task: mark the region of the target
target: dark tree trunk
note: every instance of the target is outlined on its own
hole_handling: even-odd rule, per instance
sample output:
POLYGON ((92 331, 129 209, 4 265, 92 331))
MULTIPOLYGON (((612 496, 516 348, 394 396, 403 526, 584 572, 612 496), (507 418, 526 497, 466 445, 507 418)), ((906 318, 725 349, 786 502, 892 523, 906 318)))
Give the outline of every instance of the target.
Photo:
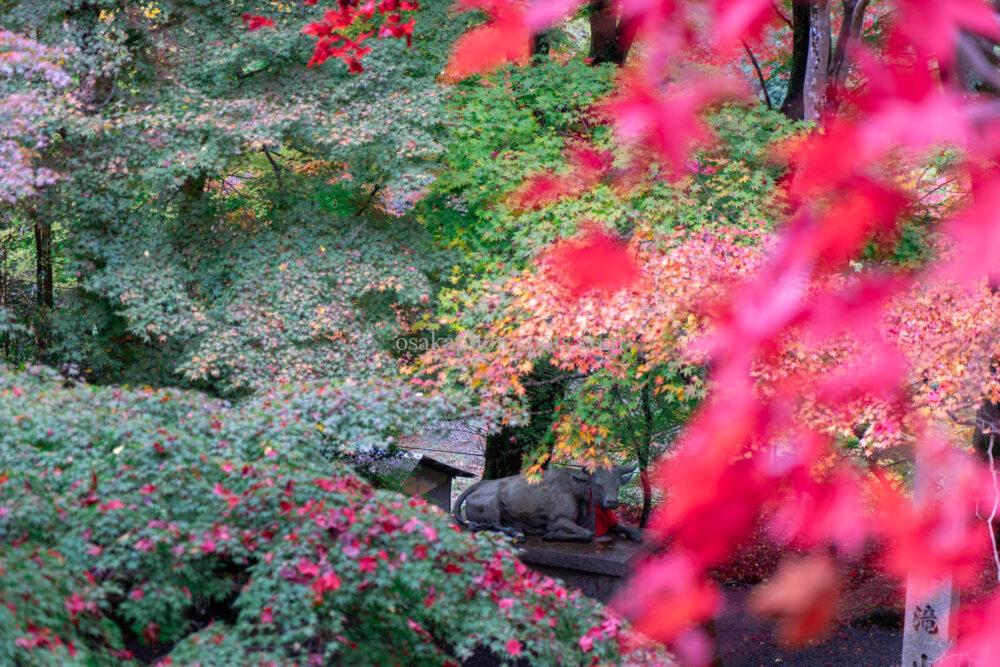
POLYGON ((849 54, 850 48, 860 37, 864 13, 870 0, 842 0, 843 19, 838 36, 835 51, 830 64, 830 75, 831 83, 836 86, 842 86, 847 77, 849 69, 849 54))
MULTIPOLYGON (((6 239, 4 239, 0 248, 0 315, 7 317, 10 314, 4 312, 8 307, 10 299, 10 277, 8 271, 8 256, 9 252, 6 239)), ((9 358, 10 352, 10 332, 4 331, 0 337, 2 341, 2 350, 4 358, 9 358)))
POLYGON ((497 479, 518 474, 521 470, 523 455, 522 445, 517 438, 517 429, 505 426, 499 432, 489 435, 486 440, 485 457, 483 479, 497 479))
POLYGON ((187 177, 182 184, 180 194, 180 201, 178 205, 178 216, 180 224, 187 226, 200 217, 202 210, 204 189, 207 182, 207 174, 199 173, 187 177))
POLYGON ((637 449, 637 455, 640 474, 640 481, 642 489, 642 510, 639 525, 642 529, 647 528, 652 506, 652 490, 648 470, 652 446, 653 420, 651 400, 651 389, 648 382, 642 386, 641 401, 644 423, 642 441, 637 449))
MULTIPOLYGON (((977 411, 975 422, 975 429, 973 437, 973 446, 978 456, 984 461, 988 461, 991 432, 1000 431, 1000 405, 986 401, 985 400, 977 411)), ((995 446, 993 454, 995 458, 1000 458, 1000 447, 995 446)))
POLYGON ((724 667, 719 648, 718 635, 718 628, 714 618, 707 621, 703 625, 703 629, 710 642, 710 644, 713 648, 711 662, 709 663, 710 667, 724 667))
POLYGON ((799 120, 804 119, 804 96, 809 48, 811 3, 806 0, 795 0, 793 4, 792 20, 793 28, 792 62, 788 88, 785 99, 781 107, 781 112, 790 119, 799 120))
POLYGON ((37 304, 40 308, 50 309, 54 306, 53 287, 52 246, 52 230, 49 222, 36 219, 34 223, 34 229, 36 249, 36 266, 37 304))
POLYGON ((49 317, 54 305, 52 248, 52 231, 50 222, 41 218, 34 210, 31 215, 34 229, 36 257, 36 302, 37 308, 36 343, 40 354, 46 350, 50 341, 49 317))
POLYGON ((539 361, 524 382, 529 416, 529 423, 516 427, 504 426, 496 433, 487 436, 483 479, 493 479, 520 474, 524 455, 541 445, 551 436, 551 426, 556 408, 564 396, 567 383, 564 373, 545 361, 539 361))
POLYGON ((652 487, 648 467, 640 464, 640 481, 642 489, 643 499, 642 508, 640 517, 639 528, 644 529, 648 526, 649 519, 651 514, 652 502, 652 487))
POLYGON ((530 46, 530 54, 533 60, 537 57, 540 59, 546 58, 550 55, 552 33, 549 31, 543 31, 532 36, 530 46))
POLYGON ((589 4, 589 20, 591 32, 590 50, 589 55, 592 60, 593 64, 612 63, 620 66, 624 64, 628 56, 634 37, 634 31, 633 27, 619 19, 616 3, 612 0, 592 0, 589 4))

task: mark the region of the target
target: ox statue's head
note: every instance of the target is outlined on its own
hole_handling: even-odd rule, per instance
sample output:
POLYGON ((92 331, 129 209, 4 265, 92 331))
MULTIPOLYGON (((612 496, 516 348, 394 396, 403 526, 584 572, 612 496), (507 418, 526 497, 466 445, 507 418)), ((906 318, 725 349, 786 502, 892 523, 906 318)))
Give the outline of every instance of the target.
POLYGON ((629 466, 621 465, 608 468, 598 468, 592 475, 583 470, 573 473, 573 479, 590 485, 595 505, 607 509, 617 508, 619 504, 619 491, 621 485, 628 482, 637 470, 637 466, 633 464, 629 466))

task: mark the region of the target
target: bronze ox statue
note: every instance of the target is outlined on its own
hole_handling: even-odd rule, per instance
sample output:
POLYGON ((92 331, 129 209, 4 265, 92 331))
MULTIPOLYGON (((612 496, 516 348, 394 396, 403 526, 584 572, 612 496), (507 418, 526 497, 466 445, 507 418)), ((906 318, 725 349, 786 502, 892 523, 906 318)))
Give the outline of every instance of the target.
MULTIPOLYGON (((513 536, 541 535, 543 540, 589 542, 595 537, 595 508, 612 509, 619 506, 618 497, 620 486, 631 478, 637 467, 633 465, 598 469, 592 474, 580 469, 556 468, 546 470, 540 482, 530 482, 522 475, 478 482, 461 494, 455 504, 453 513, 459 524, 472 530, 497 530, 513 536)), ((612 525, 608 532, 620 534, 634 541, 642 541, 639 529, 619 524, 612 525)))

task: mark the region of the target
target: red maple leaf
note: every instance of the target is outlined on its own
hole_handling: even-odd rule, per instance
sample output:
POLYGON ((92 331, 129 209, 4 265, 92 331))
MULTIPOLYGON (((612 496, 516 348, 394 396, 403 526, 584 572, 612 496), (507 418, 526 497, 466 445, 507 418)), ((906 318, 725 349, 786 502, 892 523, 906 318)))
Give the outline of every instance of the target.
POLYGON ((666 90, 642 75, 629 75, 623 81, 620 92, 600 107, 611 120, 622 139, 631 142, 638 142, 666 161, 669 173, 675 177, 684 175, 687 152, 696 145, 706 142, 712 136, 699 117, 708 106, 724 100, 740 97, 745 93, 744 86, 735 79, 719 75, 703 77, 684 86, 676 86, 671 90, 666 90))
POLYGON ((931 56, 944 64, 950 64, 956 53, 954 46, 963 30, 989 37, 1000 42, 1000 28, 995 11, 985 0, 897 0, 900 14, 893 27, 921 53, 931 56))
POLYGON ((765 26, 778 18, 772 0, 715 0, 714 4, 715 14, 715 19, 713 23, 713 32, 716 43, 720 49, 725 50, 737 45, 741 39, 752 39, 758 37, 765 26))
POLYGON ((637 630, 653 638, 663 641, 672 641, 694 624, 708 619, 714 614, 720 603, 720 597, 715 586, 708 581, 690 559, 680 552, 675 551, 660 560, 640 567, 636 575, 636 581, 641 581, 643 585, 630 589, 627 596, 620 596, 614 604, 633 619, 637 630))
POLYGON ((974 283, 986 277, 992 286, 1000 285, 1000 179, 989 173, 980 173, 973 183, 973 202, 946 225, 947 232, 956 243, 959 251, 955 257, 938 267, 938 272, 945 277, 969 283, 974 283))
POLYGON ((327 570, 322 575, 318 577, 312 582, 311 587, 317 598, 321 598, 325 592, 336 592, 341 586, 341 581, 337 574, 331 570, 327 570))
POLYGON ((941 660, 939 664, 946 665, 986 665, 995 664, 997 658, 1000 654, 1000 634, 996 630, 1000 621, 1000 594, 995 594, 981 606, 960 609, 958 621, 958 641, 941 660))
POLYGON ((543 261, 552 267, 554 279, 565 287, 571 296, 578 297, 590 292, 613 292, 627 287, 638 279, 640 272, 626 246, 596 225, 591 225, 578 237, 559 242, 543 257, 543 261))
POLYGON ((799 646, 820 635, 828 629, 835 613, 840 593, 840 577, 832 561, 827 556, 813 556, 784 563, 772 579, 754 591, 749 605, 756 613, 777 618, 779 622, 779 636, 786 645, 799 646))
POLYGON ((256 31, 266 27, 272 27, 275 25, 273 20, 267 17, 259 15, 252 15, 248 13, 244 13, 242 16, 242 20, 248 32, 256 31))
POLYGON ((443 76, 446 81, 457 81, 475 74, 486 74, 507 63, 527 64, 530 54, 529 50, 530 34, 522 10, 506 0, 463 0, 458 4, 461 10, 481 9, 489 16, 488 22, 463 34, 456 42, 443 76))

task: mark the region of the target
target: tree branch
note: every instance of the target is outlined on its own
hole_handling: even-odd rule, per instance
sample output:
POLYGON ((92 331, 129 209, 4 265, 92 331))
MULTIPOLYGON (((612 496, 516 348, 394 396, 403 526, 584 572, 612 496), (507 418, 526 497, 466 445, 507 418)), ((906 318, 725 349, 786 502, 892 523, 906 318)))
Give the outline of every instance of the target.
POLYGON ((262 150, 270 164, 275 174, 279 190, 284 191, 284 185, 280 167, 276 162, 267 148, 263 148, 262 150))
POLYGON ((360 208, 356 211, 355 215, 359 215, 363 213, 369 206, 373 200, 375 196, 379 191, 381 187, 381 184, 378 184, 373 187, 367 198, 360 208))
POLYGON ((994 523, 1000 508, 1000 486, 998 486, 997 473, 994 464, 994 454, 995 434, 991 432, 988 452, 988 456, 994 495, 994 500, 991 513, 986 521, 990 535, 994 561, 996 568, 998 581, 1000 581, 1000 553, 998 553, 998 546, 994 523))
POLYGON ((774 109, 770 98, 765 79, 758 61, 745 40, 741 40, 744 49, 750 60, 757 75, 764 98, 768 109, 774 109))

